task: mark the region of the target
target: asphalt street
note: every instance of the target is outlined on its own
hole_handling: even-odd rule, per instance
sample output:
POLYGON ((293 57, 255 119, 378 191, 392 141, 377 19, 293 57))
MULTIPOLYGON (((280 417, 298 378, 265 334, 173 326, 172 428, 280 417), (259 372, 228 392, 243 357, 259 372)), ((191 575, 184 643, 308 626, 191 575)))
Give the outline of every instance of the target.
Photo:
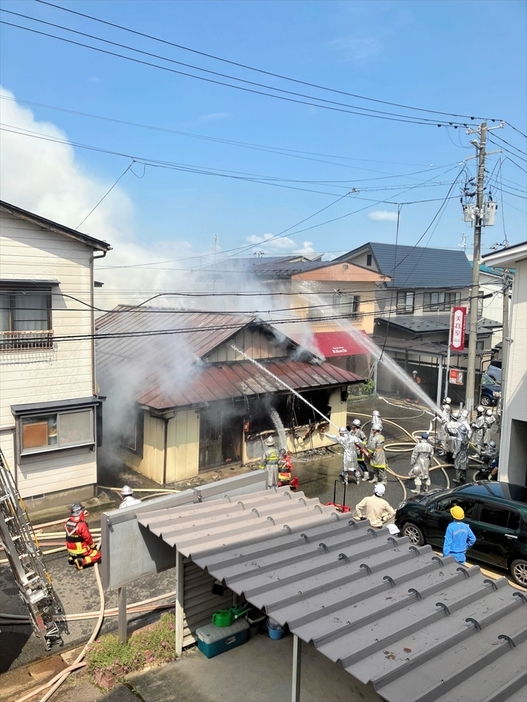
MULTIPOLYGON (((70 622, 63 631, 64 647, 47 653, 39 639, 34 636, 29 625, 2 625, 0 636, 0 673, 11 675, 18 669, 50 660, 58 653, 72 649, 86 642, 93 630, 96 615, 101 605, 94 570, 90 568, 80 572, 68 566, 65 551, 46 557, 46 564, 51 574, 55 589, 65 612, 69 615, 76 613, 94 613, 91 618, 70 622)), ((388 449, 389 472, 386 499, 395 509, 405 496, 405 489, 413 488, 413 481, 400 480, 397 475, 406 479, 410 467, 411 439, 409 434, 428 430, 432 416, 428 410, 402 403, 387 404, 378 399, 375 406, 381 413, 384 426, 383 432, 388 449)), ((342 466, 341 449, 336 447, 330 451, 313 451, 306 455, 301 454, 294 457, 294 473, 299 476, 301 490, 309 497, 317 497, 324 503, 333 502, 336 481, 336 502, 343 503, 343 487, 337 479, 342 466)), ((138 581, 127 588, 127 599, 130 604, 174 590, 174 572, 168 571, 138 581)), ((26 615, 27 611, 18 594, 18 589, 8 566, 0 564, 0 613, 26 615)), ((355 506, 363 497, 372 493, 374 486, 366 482, 347 486, 345 502, 354 511, 355 506)), ((349 421, 356 417, 365 422, 364 430, 368 435, 372 406, 371 401, 360 401, 350 406, 349 421)), ((447 487, 453 476, 453 468, 436 468, 432 473, 432 486, 447 487)), ((142 626, 155 620, 158 614, 146 614, 129 618, 130 629, 142 626)), ((235 474, 230 467, 199 478, 204 482, 235 474)), ((116 630, 117 619, 105 618, 101 633, 116 630)), ((105 608, 117 606, 117 593, 110 592, 105 595, 105 608)), ((128 699, 114 695, 126 695, 126 689, 104 699, 119 701, 128 699)), ((92 512, 91 525, 98 526, 98 515, 92 512)), ((143 483, 139 475, 133 480, 136 487, 143 483)), ((115 481, 116 486, 123 483, 122 476, 115 481)), ((0 690, 0 700, 8 698, 0 690)), ((469 480, 473 473, 469 468, 469 480)), ((34 523, 39 522, 37 514, 34 523)))

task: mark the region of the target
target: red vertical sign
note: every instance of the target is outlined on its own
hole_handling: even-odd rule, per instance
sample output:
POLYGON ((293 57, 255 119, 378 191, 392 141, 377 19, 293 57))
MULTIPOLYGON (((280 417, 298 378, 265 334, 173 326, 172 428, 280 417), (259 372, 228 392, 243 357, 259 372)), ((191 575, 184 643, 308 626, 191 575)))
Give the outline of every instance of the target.
POLYGON ((466 307, 453 307, 452 310, 450 337, 450 348, 454 351, 463 351, 465 344, 465 331, 466 315, 467 311, 466 307))

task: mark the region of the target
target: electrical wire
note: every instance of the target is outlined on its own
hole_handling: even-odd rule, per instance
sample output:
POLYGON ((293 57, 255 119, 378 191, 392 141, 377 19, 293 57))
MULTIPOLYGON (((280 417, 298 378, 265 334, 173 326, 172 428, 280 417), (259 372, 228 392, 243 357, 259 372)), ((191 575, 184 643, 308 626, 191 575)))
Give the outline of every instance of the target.
MULTIPOLYGON (((416 118, 384 112, 370 108, 360 108, 356 106, 338 107, 346 104, 282 89, 230 76, 226 78, 248 84, 261 86, 264 90, 273 90, 284 94, 279 95, 239 85, 235 85, 218 80, 197 75, 129 56, 46 32, 10 22, 0 20, 1 24, 77 46, 159 70, 230 88, 241 91, 273 98, 279 100, 359 116, 404 123, 443 127, 468 127, 467 123, 461 122, 457 123, 426 118, 416 118), (290 97, 293 94, 299 97, 290 97)), ((179 65, 188 65, 181 62, 137 49, 82 32, 60 26, 61 29, 102 42, 179 65)), ((193 66, 193 70, 198 70, 220 76, 224 74, 193 66)), ((34 21, 44 24, 53 24, 34 18, 28 18, 34 21)), ((0 8, 0 11, 12 14, 21 14, 0 8)))
MULTIPOLYGON (((137 31, 121 25, 114 23, 89 15, 42 0, 35 0, 41 4, 47 5, 56 9, 86 18, 105 25, 110 26, 135 35, 150 39, 154 41, 215 60, 273 77, 278 78, 299 84, 347 96, 400 108, 436 114, 440 114, 455 117, 464 117, 472 121, 477 120, 485 121, 486 118, 446 112, 411 106, 363 96, 317 84, 304 81, 280 74, 253 67, 243 63, 237 62, 171 42, 152 35, 137 31)), ((489 121, 499 121, 490 119, 489 121)))

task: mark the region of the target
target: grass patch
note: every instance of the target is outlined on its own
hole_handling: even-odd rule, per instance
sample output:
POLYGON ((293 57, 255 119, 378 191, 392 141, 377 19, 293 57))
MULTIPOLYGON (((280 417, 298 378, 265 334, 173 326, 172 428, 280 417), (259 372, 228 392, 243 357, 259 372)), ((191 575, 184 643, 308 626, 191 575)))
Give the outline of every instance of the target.
POLYGON ((90 645, 86 654, 86 662, 90 671, 102 670, 124 677, 127 673, 140 670, 147 666, 155 666, 174 661, 176 657, 175 650, 175 615, 171 613, 164 613, 157 622, 133 633, 125 644, 120 643, 117 634, 106 634, 90 645))

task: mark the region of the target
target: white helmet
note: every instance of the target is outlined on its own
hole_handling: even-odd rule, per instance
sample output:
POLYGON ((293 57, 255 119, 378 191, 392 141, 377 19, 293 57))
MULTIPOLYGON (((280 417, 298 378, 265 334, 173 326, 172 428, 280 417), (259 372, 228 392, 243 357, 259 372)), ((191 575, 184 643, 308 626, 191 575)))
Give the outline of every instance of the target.
POLYGON ((468 410, 465 409, 461 411, 460 418, 463 419, 464 419, 468 418, 469 414, 468 410))
POLYGON ((347 428, 345 427, 340 427, 339 430, 339 434, 347 434, 348 432, 347 428))
POLYGON ((381 426, 380 424, 375 422, 376 423, 373 423, 371 428, 372 428, 373 431, 381 431, 381 426))
POLYGON ((452 419, 457 420, 459 419, 459 413, 458 411, 454 411, 453 413, 452 411, 452 419))
POLYGON ((458 432, 460 432, 463 434, 467 433, 467 428, 465 424, 460 424, 458 428, 458 432))
POLYGON ((385 492, 385 485, 381 483, 379 483, 374 486, 374 493, 375 495, 380 497, 384 496, 385 492))
POLYGON ((481 405, 477 407, 476 410, 479 414, 483 414, 485 410, 483 406, 482 407, 481 405))
POLYGON ((266 440, 266 442, 265 442, 267 446, 273 446, 275 445, 275 441, 273 437, 271 436, 269 436, 266 440))
POLYGON ((489 446, 492 448, 496 448, 496 443, 492 440, 490 441, 489 442, 489 446))
POLYGON ((443 401, 445 405, 446 404, 451 404, 451 398, 449 397, 445 397, 443 401))
POLYGON ((132 488, 128 485, 124 485, 121 490, 121 494, 124 498, 126 496, 130 496, 134 493, 133 492, 132 488))
POLYGON ((361 421, 357 418, 353 420, 352 425, 356 427, 361 427, 361 421))
POLYGON ((487 409, 486 411, 486 415, 488 416, 492 416, 493 414, 493 413, 492 409, 487 409))
POLYGON ((373 410, 372 413, 372 417, 379 417, 380 415, 379 411, 375 410, 373 410))

